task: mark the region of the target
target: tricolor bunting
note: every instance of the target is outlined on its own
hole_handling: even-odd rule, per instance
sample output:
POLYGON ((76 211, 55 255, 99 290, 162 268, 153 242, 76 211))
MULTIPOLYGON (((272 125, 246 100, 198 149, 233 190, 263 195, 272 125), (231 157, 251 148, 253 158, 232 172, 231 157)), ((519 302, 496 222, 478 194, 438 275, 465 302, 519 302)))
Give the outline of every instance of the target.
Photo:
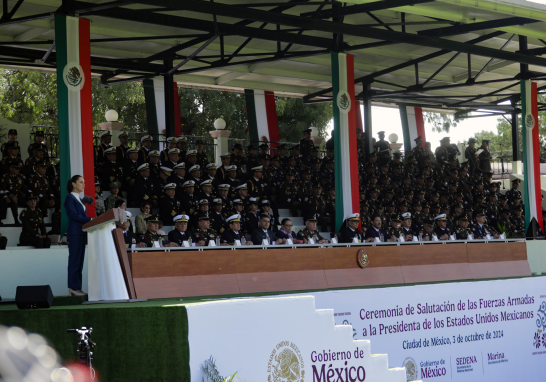
MULTIPOLYGON (((279 132, 274 94, 272 91, 245 89, 245 96, 249 133, 251 143, 257 147, 264 136, 270 142, 279 142, 279 132)), ((271 148, 277 147, 277 143, 270 143, 271 148)))
POLYGON ((340 229, 346 216, 356 212, 360 212, 358 174, 358 161, 356 135, 357 128, 354 77, 354 56, 342 53, 331 52, 333 96, 334 131, 334 145, 336 204, 336 215, 335 228, 337 233, 340 229))

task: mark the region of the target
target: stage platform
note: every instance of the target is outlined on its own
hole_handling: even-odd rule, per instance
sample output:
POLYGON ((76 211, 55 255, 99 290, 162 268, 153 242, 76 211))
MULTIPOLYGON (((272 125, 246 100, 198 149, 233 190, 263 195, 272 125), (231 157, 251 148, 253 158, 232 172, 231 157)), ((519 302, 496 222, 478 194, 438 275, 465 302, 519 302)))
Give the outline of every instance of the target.
MULTIPOLYGON (((257 293, 160 299, 137 302, 81 305, 87 298, 77 297, 55 297, 53 306, 48 309, 18 310, 14 302, 0 304, 0 325, 19 326, 30 332, 38 333, 46 337, 64 360, 76 359, 76 339, 74 333, 66 333, 66 329, 84 326, 94 328, 92 338, 97 344, 95 352, 95 366, 103 381, 190 381, 188 336, 189 332, 187 309, 189 305, 200 304, 218 301, 232 301, 253 299, 263 297, 301 295, 327 291, 346 291, 366 289, 372 293, 380 288, 391 287, 411 287, 415 285, 438 284, 450 284, 446 282, 372 286, 353 288, 337 288, 264 293, 257 293)), ((211 355, 214 352, 214 339, 210 338, 211 355)), ((533 279, 537 276, 502 279, 533 279)), ((478 282, 483 280, 469 281, 478 282)))

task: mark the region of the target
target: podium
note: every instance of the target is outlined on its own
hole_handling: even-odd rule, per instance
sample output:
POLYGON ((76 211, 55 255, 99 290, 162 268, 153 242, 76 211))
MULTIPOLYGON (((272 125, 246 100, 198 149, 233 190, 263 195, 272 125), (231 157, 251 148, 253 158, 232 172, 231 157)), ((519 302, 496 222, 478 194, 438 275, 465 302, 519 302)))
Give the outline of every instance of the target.
POLYGON ((124 210, 114 208, 99 216, 83 226, 83 230, 88 233, 88 301, 127 300, 135 297, 128 261, 121 229, 116 228, 116 222, 127 218, 124 210))

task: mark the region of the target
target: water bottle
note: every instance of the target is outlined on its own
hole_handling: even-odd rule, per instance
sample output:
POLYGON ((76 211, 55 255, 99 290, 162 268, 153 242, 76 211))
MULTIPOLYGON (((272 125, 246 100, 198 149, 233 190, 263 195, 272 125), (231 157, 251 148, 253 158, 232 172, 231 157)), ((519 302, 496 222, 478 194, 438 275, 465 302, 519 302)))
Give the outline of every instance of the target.
POLYGON ((242 234, 241 239, 241 245, 245 245, 246 244, 246 240, 244 236, 242 234))
POLYGON ((190 236, 188 239, 189 246, 191 247, 192 245, 192 240, 190 236))
POLYGON ((380 242, 384 242, 384 235, 382 234, 380 234, 380 242))
POLYGON ((218 237, 216 237, 215 243, 216 241, 216 246, 220 246, 220 238, 218 237))

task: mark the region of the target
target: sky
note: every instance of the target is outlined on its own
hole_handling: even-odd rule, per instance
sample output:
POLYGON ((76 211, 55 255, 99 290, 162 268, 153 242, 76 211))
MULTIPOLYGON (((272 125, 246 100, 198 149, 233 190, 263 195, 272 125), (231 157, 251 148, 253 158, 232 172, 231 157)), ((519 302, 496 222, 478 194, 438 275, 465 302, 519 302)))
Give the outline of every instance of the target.
MULTIPOLYGON (((441 132, 432 132, 432 125, 425 123, 425 130, 426 140, 431 143, 433 153, 440 144, 439 140, 448 135, 451 139, 451 143, 463 142, 467 142, 469 137, 473 137, 475 133, 482 131, 488 131, 497 133, 497 116, 490 117, 472 118, 460 121, 456 128, 451 128, 449 133, 441 132)), ((373 137, 377 138, 377 131, 385 131, 386 140, 393 133, 397 134, 398 138, 397 142, 403 144, 403 137, 400 116, 398 108, 390 108, 386 107, 372 106, 372 121, 373 137)), ((327 128, 327 133, 326 137, 329 138, 334 125, 332 120, 327 128)))

